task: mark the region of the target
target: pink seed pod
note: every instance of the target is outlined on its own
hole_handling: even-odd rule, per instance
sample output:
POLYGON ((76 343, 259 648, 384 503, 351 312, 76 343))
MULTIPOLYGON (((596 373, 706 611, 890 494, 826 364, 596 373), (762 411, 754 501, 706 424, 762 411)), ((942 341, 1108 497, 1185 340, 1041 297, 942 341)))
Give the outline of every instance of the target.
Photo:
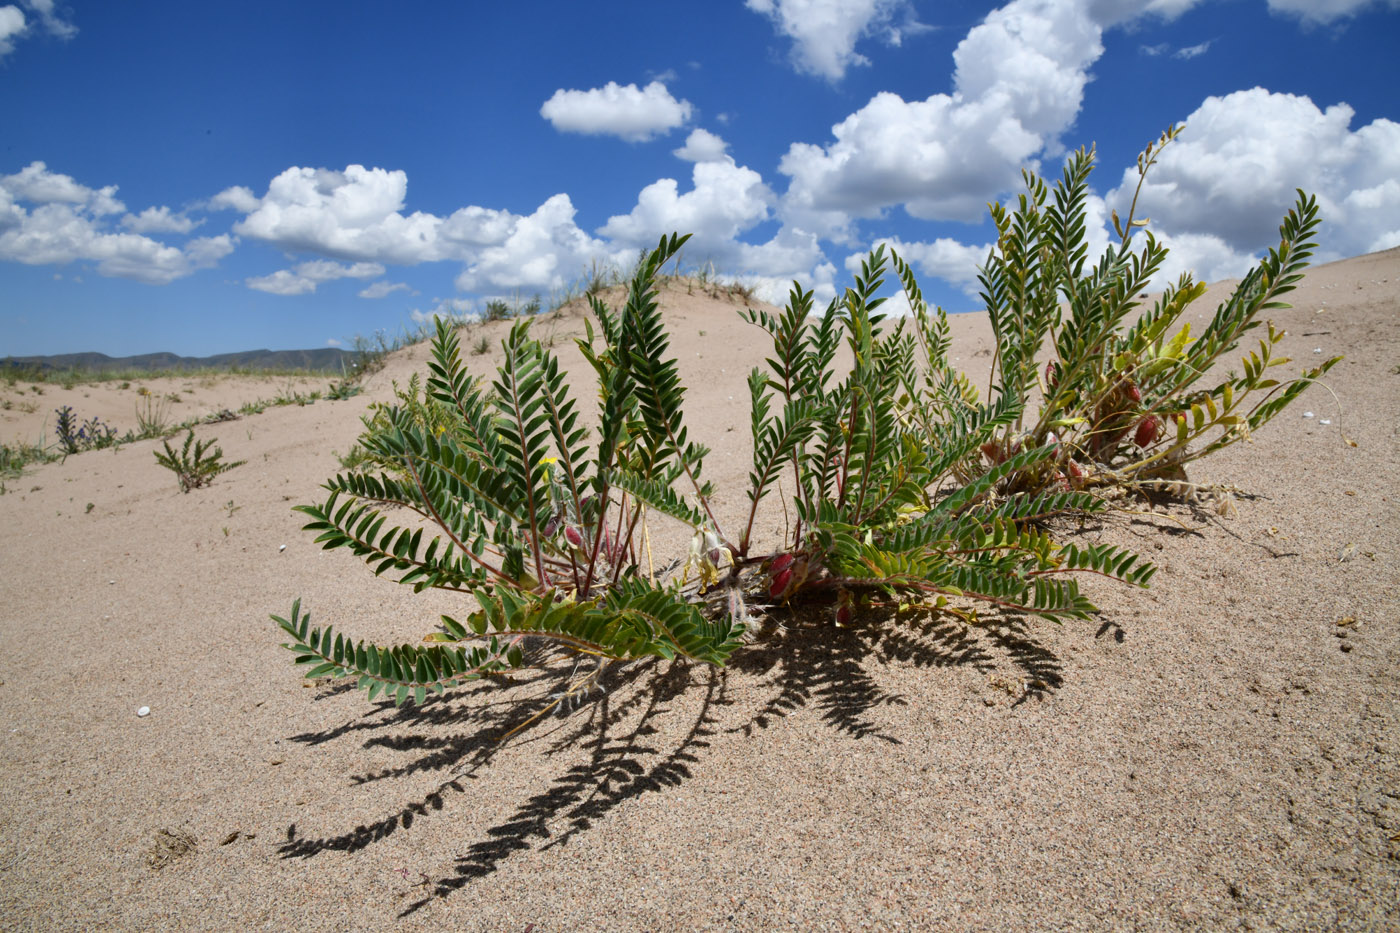
POLYGON ((1082 483, 1086 475, 1082 467, 1075 461, 1071 459, 1067 461, 1066 468, 1069 481, 1075 485, 1082 483))
POLYGON ((791 569, 786 569, 775 574, 770 581, 769 586, 769 593, 771 598, 778 599, 784 594, 792 580, 793 572, 791 569))
POLYGON ((584 546, 584 539, 580 530, 574 526, 566 526, 564 534, 567 542, 574 547, 582 549, 584 546))
POLYGON ((1056 386, 1058 381, 1054 374, 1054 360, 1047 362, 1045 369, 1045 381, 1048 388, 1053 390, 1056 386))
POLYGON ((1158 437, 1161 431, 1161 420, 1155 415, 1150 415, 1139 422, 1134 435, 1134 443, 1141 448, 1145 448, 1152 444, 1158 437))
POLYGON ((793 554, 789 553, 785 553, 777 555, 773 558, 770 564, 770 573, 776 574, 790 568, 793 563, 795 558, 793 554))
POLYGON ((1143 397, 1140 389, 1135 383, 1128 381, 1125 385, 1124 393, 1132 404, 1140 404, 1143 397))

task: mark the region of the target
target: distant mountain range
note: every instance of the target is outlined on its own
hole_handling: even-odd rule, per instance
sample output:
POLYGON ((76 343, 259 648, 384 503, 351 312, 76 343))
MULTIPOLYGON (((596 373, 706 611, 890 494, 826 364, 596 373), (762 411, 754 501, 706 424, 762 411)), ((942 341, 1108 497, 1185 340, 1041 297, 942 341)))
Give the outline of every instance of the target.
POLYGON ((89 352, 42 356, 8 356, 0 360, 0 370, 11 368, 50 371, 153 370, 208 369, 301 370, 335 372, 351 368, 357 354, 337 348, 317 348, 319 349, 274 351, 263 349, 214 355, 206 357, 186 357, 164 352, 114 358, 102 353, 89 352))

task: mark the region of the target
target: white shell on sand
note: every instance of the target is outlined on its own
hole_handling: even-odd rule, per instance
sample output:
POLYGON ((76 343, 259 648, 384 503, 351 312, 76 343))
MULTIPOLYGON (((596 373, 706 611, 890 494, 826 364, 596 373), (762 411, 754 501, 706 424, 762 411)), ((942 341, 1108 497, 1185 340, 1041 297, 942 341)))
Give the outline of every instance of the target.
POLYGON ((141 706, 137 711, 136 715, 139 717, 144 717, 148 716, 151 712, 150 707, 146 706, 141 706))

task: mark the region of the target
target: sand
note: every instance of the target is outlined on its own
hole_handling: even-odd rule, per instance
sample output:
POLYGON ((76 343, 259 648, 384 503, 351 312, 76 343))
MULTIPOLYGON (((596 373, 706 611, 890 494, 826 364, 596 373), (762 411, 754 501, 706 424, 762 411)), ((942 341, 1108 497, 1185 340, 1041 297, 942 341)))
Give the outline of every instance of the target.
MULTIPOLYGON (((1252 441, 1195 465, 1193 479, 1237 488, 1233 517, 1183 505, 1121 513, 1064 533, 1132 545, 1161 566, 1150 591, 1095 583, 1096 621, 1061 625, 994 618, 977 629, 939 618, 905 623, 868 611, 845 631, 790 617, 720 670, 657 662, 616 668, 576 707, 537 718, 559 677, 529 675, 512 689, 464 689, 418 708, 397 709, 346 689, 303 682, 269 619, 299 596, 315 618, 374 640, 417 639, 460 602, 377 579, 347 551, 321 551, 290 506, 311 501, 358 435, 361 414, 424 364, 425 345, 397 352, 357 399, 278 408, 196 431, 247 464, 184 496, 144 442, 70 457, 8 481, 0 506, 0 921, 4 930, 343 930, 1346 929, 1400 929, 1400 250, 1314 268, 1277 320, 1298 367, 1337 353, 1348 359, 1252 441)), ((747 459, 747 374, 764 345, 728 301, 678 287, 664 297, 695 437, 715 448, 707 464, 726 516, 742 508, 747 459)), ((954 356, 984 380, 991 341, 984 315, 957 316, 954 356)), ((535 324, 578 373, 577 314, 535 324)), ((236 408, 248 387, 234 380, 195 388, 199 405, 236 408)), ((1229 282, 1198 303, 1205 318, 1229 282)), ((464 336, 498 341, 502 324, 464 336)), ((499 350, 468 360, 485 373, 499 350)), ((781 531, 781 514, 767 514, 763 533, 781 531)), ((5 422, 6 441, 35 427, 5 422)))

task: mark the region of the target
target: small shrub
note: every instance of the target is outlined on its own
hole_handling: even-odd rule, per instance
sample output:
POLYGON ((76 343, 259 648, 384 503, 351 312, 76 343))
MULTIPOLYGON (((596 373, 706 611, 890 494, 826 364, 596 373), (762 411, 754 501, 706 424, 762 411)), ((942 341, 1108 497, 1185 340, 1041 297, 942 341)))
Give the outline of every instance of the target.
POLYGON ((360 394, 363 390, 361 386, 347 379, 331 383, 328 388, 325 397, 330 400, 344 400, 352 398, 360 394))
POLYGON ((142 439, 166 436, 171 430, 169 414, 170 402, 167 398, 158 397, 148 391, 139 391, 142 400, 135 405, 135 415, 137 423, 136 436, 142 439))
POLYGON ((207 441, 195 441, 193 429, 190 429, 180 452, 173 451, 168 441, 163 442, 164 452, 156 451, 154 455, 158 463, 175 473, 182 493, 188 493, 191 489, 205 487, 217 476, 247 462, 242 460, 230 463, 222 463, 223 451, 215 445, 216 439, 212 438, 207 441))
POLYGON ((355 443, 345 455, 335 454, 342 469, 347 470, 357 469, 369 461, 369 454, 362 445, 355 443))
POLYGON ((55 411, 57 418, 55 428, 63 454, 75 454, 82 451, 109 447, 117 442, 117 431, 94 417, 80 424, 71 406, 65 405, 55 411))
POLYGON ((57 456, 42 446, 23 442, 12 444, 0 444, 0 475, 9 478, 16 478, 22 475, 23 469, 31 463, 46 463, 55 460, 57 456))
POLYGON ((512 310, 506 301, 498 299, 494 299, 487 302, 483 311, 482 317, 484 321, 489 322, 508 320, 513 316, 512 310))

